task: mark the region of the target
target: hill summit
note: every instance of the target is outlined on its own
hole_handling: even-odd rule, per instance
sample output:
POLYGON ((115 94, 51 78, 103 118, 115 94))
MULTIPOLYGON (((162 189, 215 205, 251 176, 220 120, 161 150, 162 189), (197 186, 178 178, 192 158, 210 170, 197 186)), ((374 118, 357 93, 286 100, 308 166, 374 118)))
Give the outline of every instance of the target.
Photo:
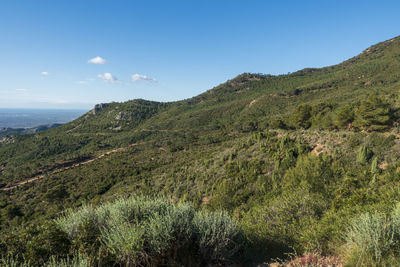
POLYGON ((4 142, 0 142, 0 207, 1 255, 18 255, 34 265, 44 264, 52 255, 54 260, 84 258, 91 264, 143 264, 148 260, 156 264, 204 264, 236 264, 246 266, 282 257, 294 251, 321 263, 329 261, 354 266, 359 259, 367 266, 391 265, 399 260, 398 249, 400 228, 397 224, 400 187, 400 123, 400 38, 397 37, 370 47, 357 56, 336 65, 320 68, 308 68, 285 75, 242 74, 195 97, 175 102, 158 102, 139 99, 118 103, 99 104, 81 117, 69 123, 37 133, 11 136, 4 142), (192 258, 177 257, 188 250, 192 258), (73 209, 66 218, 62 216, 66 209, 73 209), (123 241, 127 232, 133 239, 123 241), (147 200, 157 196, 157 201, 147 200))

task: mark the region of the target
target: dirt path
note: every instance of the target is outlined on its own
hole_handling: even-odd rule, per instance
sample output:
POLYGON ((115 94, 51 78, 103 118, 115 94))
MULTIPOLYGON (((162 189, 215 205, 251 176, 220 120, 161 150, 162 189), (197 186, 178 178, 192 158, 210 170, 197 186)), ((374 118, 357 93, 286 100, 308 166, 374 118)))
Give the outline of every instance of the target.
MULTIPOLYGON (((93 158, 88 159, 80 162, 75 163, 69 166, 59 168, 54 170, 50 172, 47 173, 50 174, 54 174, 58 173, 87 164, 95 161, 107 155, 109 155, 113 153, 124 151, 131 147, 146 143, 147 142, 143 142, 139 143, 129 144, 128 146, 114 149, 105 152, 93 158)), ((25 184, 31 183, 40 179, 44 178, 45 176, 44 174, 40 174, 31 178, 18 183, 12 186, 7 187, 3 188, 0 189, 2 191, 9 191, 14 189, 25 184)))

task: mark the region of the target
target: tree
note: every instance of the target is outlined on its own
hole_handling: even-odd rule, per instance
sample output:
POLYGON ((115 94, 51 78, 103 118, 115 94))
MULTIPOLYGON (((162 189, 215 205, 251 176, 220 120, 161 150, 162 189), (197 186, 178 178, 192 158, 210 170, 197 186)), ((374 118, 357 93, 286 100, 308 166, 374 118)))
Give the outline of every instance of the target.
POLYGON ((369 95, 368 98, 362 101, 361 102, 358 109, 356 110, 355 117, 354 125, 357 127, 366 129, 370 130, 374 130, 378 131, 386 129, 389 125, 391 120, 391 112, 389 104, 387 103, 381 98, 375 95, 369 95))
POLYGON ((349 123, 353 122, 354 118, 354 113, 352 107, 349 105, 346 105, 339 107, 336 112, 334 119, 334 123, 337 127, 342 128, 346 127, 349 123))
POLYGON ((291 114, 290 120, 293 126, 297 128, 303 128, 307 129, 311 126, 311 122, 310 121, 312 108, 310 105, 306 104, 302 104, 298 106, 297 106, 296 110, 291 114))

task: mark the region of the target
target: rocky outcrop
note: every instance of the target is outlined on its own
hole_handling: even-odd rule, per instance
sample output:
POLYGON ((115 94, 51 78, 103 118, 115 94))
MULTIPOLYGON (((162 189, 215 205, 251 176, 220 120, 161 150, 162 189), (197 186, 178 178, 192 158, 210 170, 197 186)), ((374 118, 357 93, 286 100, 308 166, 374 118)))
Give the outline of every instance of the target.
POLYGON ((112 103, 99 103, 101 104, 96 104, 92 110, 90 110, 90 113, 94 115, 99 111, 109 106, 112 103))
POLYGON ((115 119, 119 121, 122 120, 126 121, 131 120, 132 120, 132 118, 133 112, 129 112, 130 111, 126 112, 119 112, 115 118, 115 119))

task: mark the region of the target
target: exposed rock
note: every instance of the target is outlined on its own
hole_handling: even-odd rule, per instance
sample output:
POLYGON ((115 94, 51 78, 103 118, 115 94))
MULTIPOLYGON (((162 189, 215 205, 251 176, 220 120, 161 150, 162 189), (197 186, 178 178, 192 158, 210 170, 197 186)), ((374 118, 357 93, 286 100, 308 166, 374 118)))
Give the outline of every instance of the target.
POLYGON ((129 112, 130 111, 126 112, 119 112, 116 117, 115 119, 119 121, 120 120, 131 120, 132 118, 133 112, 129 112))
POLYGON ((97 114, 95 113, 109 106, 112 103, 99 103, 101 104, 96 104, 92 110, 89 112, 94 115, 97 114))
POLYGON ((14 138, 11 136, 2 136, 4 137, 0 137, 0 145, 3 144, 15 143, 13 142, 15 141, 14 138))

